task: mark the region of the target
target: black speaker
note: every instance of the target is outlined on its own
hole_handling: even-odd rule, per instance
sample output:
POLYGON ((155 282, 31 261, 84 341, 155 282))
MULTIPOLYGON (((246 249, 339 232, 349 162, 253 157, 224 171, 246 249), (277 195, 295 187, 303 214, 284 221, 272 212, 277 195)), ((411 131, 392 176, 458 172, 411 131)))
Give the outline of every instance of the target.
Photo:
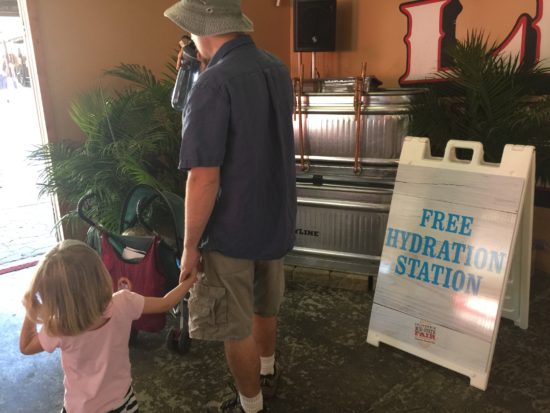
POLYGON ((336 0, 294 0, 294 51, 301 52, 335 51, 336 24, 336 0))

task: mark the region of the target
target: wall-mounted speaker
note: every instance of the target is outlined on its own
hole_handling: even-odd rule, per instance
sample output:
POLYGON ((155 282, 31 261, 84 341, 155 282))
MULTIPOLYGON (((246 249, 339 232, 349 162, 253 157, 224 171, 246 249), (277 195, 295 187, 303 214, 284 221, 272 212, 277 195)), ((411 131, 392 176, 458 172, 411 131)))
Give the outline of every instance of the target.
POLYGON ((294 51, 301 52, 335 51, 336 24, 336 0, 294 0, 294 51))

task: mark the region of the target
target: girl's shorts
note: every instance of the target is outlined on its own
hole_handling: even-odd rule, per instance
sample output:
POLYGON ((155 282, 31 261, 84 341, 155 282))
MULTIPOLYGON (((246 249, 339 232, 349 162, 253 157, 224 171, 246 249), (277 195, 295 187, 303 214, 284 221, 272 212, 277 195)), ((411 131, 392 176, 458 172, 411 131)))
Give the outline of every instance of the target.
MULTIPOLYGON (((139 406, 132 387, 131 385, 124 398, 123 404, 119 407, 115 409, 106 413, 139 413, 139 406)), ((61 413, 67 413, 66 409, 63 407, 61 413)))

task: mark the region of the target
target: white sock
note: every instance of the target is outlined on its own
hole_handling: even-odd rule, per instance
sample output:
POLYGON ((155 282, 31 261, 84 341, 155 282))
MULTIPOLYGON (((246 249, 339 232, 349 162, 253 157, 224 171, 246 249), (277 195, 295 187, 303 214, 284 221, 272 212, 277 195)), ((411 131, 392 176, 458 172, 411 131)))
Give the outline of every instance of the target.
POLYGON ((267 375, 274 374, 275 356, 275 354, 272 355, 268 357, 260 357, 261 365, 261 369, 260 374, 263 375, 267 375))
POLYGON ((244 397, 239 391, 239 396, 242 407, 245 413, 255 413, 260 412, 263 408, 263 396, 261 390, 257 395, 251 398, 244 397))

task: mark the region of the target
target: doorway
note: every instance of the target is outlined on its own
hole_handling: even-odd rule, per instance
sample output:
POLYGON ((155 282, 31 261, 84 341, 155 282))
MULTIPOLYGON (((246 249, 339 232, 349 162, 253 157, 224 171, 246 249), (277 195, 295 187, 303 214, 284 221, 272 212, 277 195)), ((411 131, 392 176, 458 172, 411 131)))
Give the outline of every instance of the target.
POLYGON ((0 230, 3 234, 0 238, 0 274, 23 268, 34 264, 38 258, 55 244, 58 238, 55 227, 55 216, 53 200, 48 195, 39 197, 39 188, 37 184, 43 165, 32 163, 28 160, 29 153, 43 142, 32 81, 29 75, 30 60, 24 33, 23 21, 19 15, 3 13, 0 16, 0 230))

